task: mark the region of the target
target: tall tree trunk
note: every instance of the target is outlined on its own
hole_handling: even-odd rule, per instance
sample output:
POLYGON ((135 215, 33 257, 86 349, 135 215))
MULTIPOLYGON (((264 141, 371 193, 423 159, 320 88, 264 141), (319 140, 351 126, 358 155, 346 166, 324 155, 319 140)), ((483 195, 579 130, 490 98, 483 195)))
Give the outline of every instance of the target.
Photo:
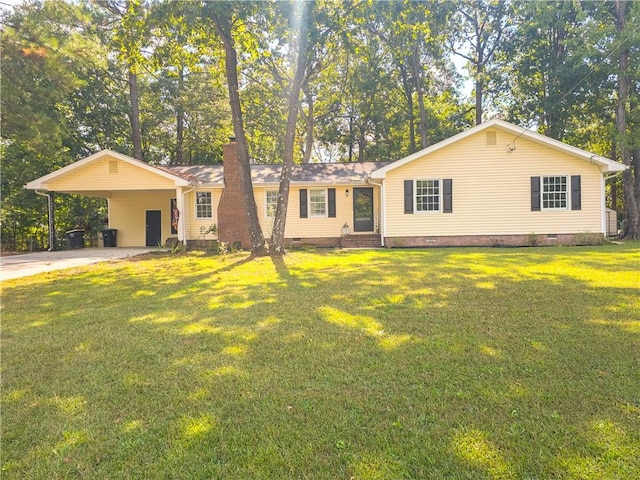
POLYGON ((349 113, 349 138, 348 155, 349 163, 353 162, 355 136, 354 132, 355 126, 355 121, 353 111, 353 105, 349 113))
POLYGON ((545 100, 547 114, 547 126, 546 135, 559 141, 563 141, 565 134, 565 127, 568 108, 564 99, 566 96, 562 83, 559 77, 562 66, 567 62, 567 50, 566 45, 568 38, 568 31, 562 23, 558 23, 557 27, 551 29, 550 34, 550 50, 547 98, 545 100))
POLYGON ((476 45, 476 51, 477 59, 475 77, 475 124, 479 126, 482 122, 483 114, 483 97, 485 85, 484 78, 484 48, 479 40, 476 45))
POLYGON ((310 163, 314 139, 314 103, 312 94, 308 89, 303 87, 308 106, 308 114, 304 114, 301 107, 299 111, 303 114, 306 126, 305 145, 304 147, 302 163, 305 164, 310 163))
POLYGON ((419 127, 421 143, 421 148, 425 148, 429 146, 428 136, 427 115, 424 100, 424 95, 422 83, 421 66, 418 45, 417 42, 413 49, 412 60, 413 71, 418 101, 420 118, 419 127))
POLYGON ((635 182, 635 196, 637 208, 640 214, 640 147, 636 147, 638 148, 633 149, 632 162, 634 174, 635 182))
MULTIPOLYGON (((302 84, 305 75, 307 60, 307 51, 309 42, 307 32, 312 13, 312 2, 304 2, 300 14, 300 29, 298 35, 298 54, 295 72, 289 95, 287 122, 284 141, 284 160, 282 169, 274 223, 271 238, 270 251, 275 254, 282 254, 285 250, 285 231, 290 185, 291 172, 293 165, 296 126, 298 117, 298 108, 302 84)), ((312 109, 308 114, 311 118, 312 109)))
POLYGON ((414 111, 413 92, 409 79, 409 76, 405 65, 401 63, 400 69, 403 86, 403 88, 407 102, 407 113, 409 121, 409 131, 410 149, 410 153, 416 152, 415 121, 414 111))
POLYGON ((366 147, 366 131, 365 126, 359 126, 358 147, 358 162, 363 162, 364 160, 364 155, 366 147))
POLYGON ((259 221, 252 183, 249 154, 243 122, 243 117, 239 94, 239 85, 237 71, 238 62, 232 32, 231 20, 213 14, 215 29, 223 42, 225 53, 225 67, 234 132, 236 139, 241 187, 243 199, 243 209, 247 218, 252 254, 257 255, 263 255, 267 253, 263 234, 259 221))
MULTIPOLYGON (((618 101, 616 111, 616 120, 618 144, 618 148, 624 164, 629 167, 623 174, 624 197, 627 216, 627 227, 625 237, 629 239, 640 239, 640 223, 639 208, 636 197, 634 175, 632 164, 632 154, 629 143, 626 120, 626 111, 629 94, 629 47, 623 44, 620 49, 618 60, 618 101)), ((615 4, 616 20, 616 27, 618 38, 622 38, 626 23, 626 8, 631 3, 624 0, 616 0, 615 4)))
POLYGON ((185 113, 182 104, 182 94, 184 83, 184 66, 180 65, 178 80, 178 89, 176 113, 176 140, 175 163, 179 165, 183 164, 184 158, 183 146, 184 144, 184 133, 185 113))
POLYGON ((132 132, 132 138, 134 153, 134 158, 140 160, 144 160, 142 145, 142 138, 140 122, 139 102, 139 98, 137 78, 137 75, 130 66, 128 73, 128 79, 130 95, 130 121, 132 132))

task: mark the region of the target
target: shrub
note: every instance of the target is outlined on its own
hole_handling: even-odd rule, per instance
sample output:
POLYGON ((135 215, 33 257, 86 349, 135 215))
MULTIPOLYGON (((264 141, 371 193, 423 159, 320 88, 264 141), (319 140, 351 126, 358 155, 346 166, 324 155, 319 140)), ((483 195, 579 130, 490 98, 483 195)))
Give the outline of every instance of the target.
POLYGON ((532 232, 531 233, 527 235, 527 245, 530 246, 536 246, 540 244, 540 237, 537 233, 532 232))

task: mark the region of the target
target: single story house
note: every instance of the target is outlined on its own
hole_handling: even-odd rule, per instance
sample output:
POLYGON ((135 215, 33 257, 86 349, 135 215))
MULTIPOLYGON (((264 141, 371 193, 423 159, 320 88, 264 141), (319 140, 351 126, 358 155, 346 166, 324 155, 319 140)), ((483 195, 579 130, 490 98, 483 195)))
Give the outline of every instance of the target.
MULTIPOLYGON (((570 244, 576 235, 587 233, 606 234, 605 180, 624 171, 625 165, 497 119, 493 119, 392 163, 369 162, 296 165, 292 172, 285 238, 289 243, 328 246, 371 246, 528 245, 535 235, 537 244, 570 244)), ((154 166, 112 151, 104 150, 28 183, 25 187, 41 192, 63 192, 106 198, 108 205, 109 228, 117 229, 117 246, 155 246, 175 241, 187 243, 210 239, 249 245, 245 216, 240 206, 236 146, 233 141, 224 147, 222 166, 154 166), (217 226, 216 234, 209 231, 212 224, 217 226)), ((271 233, 281 169, 279 165, 251 165, 255 201, 265 237, 271 233)))

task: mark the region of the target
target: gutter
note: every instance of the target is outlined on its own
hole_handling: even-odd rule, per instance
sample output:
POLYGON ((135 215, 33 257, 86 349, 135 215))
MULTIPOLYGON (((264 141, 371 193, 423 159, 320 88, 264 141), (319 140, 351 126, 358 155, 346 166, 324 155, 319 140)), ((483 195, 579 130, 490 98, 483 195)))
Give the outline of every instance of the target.
POLYGON ((601 186, 602 209, 601 212, 601 228, 604 235, 606 236, 608 232, 608 227, 606 217, 606 200, 605 185, 607 180, 615 178, 624 173, 629 167, 625 165, 625 169, 615 172, 608 174, 610 175, 604 174, 602 175, 601 186))

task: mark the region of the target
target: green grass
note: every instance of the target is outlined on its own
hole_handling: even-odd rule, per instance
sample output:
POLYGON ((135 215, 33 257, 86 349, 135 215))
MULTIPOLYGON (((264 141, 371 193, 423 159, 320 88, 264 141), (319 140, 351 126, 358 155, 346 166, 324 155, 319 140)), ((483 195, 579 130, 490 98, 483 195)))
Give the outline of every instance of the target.
POLYGON ((640 243, 594 247, 505 249, 448 249, 356 251, 295 251, 279 262, 266 257, 249 261, 241 254, 222 257, 200 255, 156 256, 59 272, 2 283, 2 478, 59 479, 75 478, 268 479, 640 479, 640 243))

